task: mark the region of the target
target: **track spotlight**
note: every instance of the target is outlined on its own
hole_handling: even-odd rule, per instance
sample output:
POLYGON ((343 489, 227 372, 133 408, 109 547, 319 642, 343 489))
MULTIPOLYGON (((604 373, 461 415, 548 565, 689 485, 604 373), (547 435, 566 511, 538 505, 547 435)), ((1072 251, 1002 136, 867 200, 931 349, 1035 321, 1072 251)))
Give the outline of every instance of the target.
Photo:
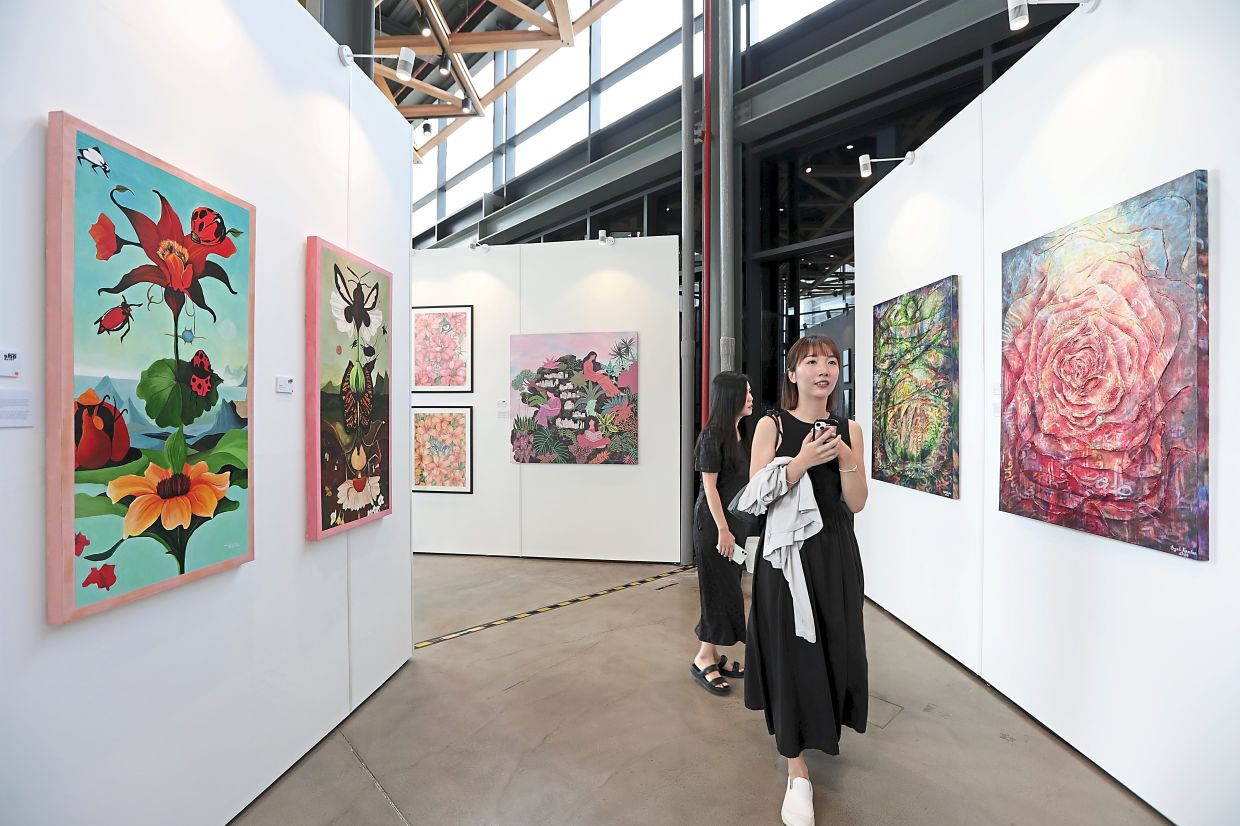
POLYGON ((1024 28, 1030 23, 1029 6, 1036 4, 1043 4, 1051 2, 1076 2, 1086 14, 1092 12, 1098 7, 1100 0, 1007 0, 1007 4, 1010 30, 1017 31, 1024 28))
POLYGON ((415 25, 417 29, 423 37, 428 37, 432 36, 432 29, 427 18, 424 14, 419 14, 415 21, 415 25))
POLYGON ((382 60, 396 58, 397 62, 395 76, 399 81, 406 82, 411 79, 415 61, 415 53, 409 47, 401 47, 398 55, 362 54, 354 54, 351 48, 346 45, 339 45, 338 50, 338 56, 342 65, 347 66, 356 58, 366 58, 374 60, 382 60))
POLYGON ((909 151, 905 156, 893 158, 872 158, 867 154, 862 154, 859 159, 860 174, 862 178, 868 178, 872 176, 873 172, 873 163, 878 162, 898 162, 903 161, 909 164, 913 163, 915 159, 915 152, 909 151))
POLYGON ((438 70, 440 74, 445 76, 450 73, 451 68, 449 54, 443 54, 438 63, 438 70))
POLYGON ((469 249, 480 251, 484 253, 488 253, 490 249, 490 245, 486 243, 475 240, 470 242, 469 243, 469 249))
POLYGON ((599 230, 598 235, 598 244, 605 246, 615 246, 615 239, 609 236, 605 230, 599 230))

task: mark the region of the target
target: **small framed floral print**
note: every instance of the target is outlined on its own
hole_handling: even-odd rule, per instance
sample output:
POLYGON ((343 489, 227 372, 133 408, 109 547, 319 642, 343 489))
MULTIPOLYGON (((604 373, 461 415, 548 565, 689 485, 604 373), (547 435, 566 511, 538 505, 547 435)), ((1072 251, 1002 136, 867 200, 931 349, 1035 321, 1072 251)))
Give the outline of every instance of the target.
POLYGON ((472 406, 448 406, 444 407, 412 407, 413 493, 472 493, 472 406))
POLYGON ((412 308, 411 322, 412 338, 412 366, 413 372, 411 388, 412 393, 438 392, 451 393, 470 393, 473 387, 473 305, 453 305, 449 306, 421 306, 412 308))

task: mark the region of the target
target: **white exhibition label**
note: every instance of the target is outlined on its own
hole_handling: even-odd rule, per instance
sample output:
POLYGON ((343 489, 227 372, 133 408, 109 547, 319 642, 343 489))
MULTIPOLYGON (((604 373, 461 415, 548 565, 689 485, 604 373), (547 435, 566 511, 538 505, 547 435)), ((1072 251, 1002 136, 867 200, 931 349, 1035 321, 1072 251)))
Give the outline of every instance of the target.
POLYGON ((33 427, 35 423, 34 418, 34 398, 33 391, 26 389, 18 389, 0 388, 0 428, 25 427, 33 427))
POLYGON ((509 402, 506 400, 497 401, 496 415, 498 419, 505 419, 509 418, 509 402))
POLYGON ((21 358, 19 352, 15 350, 5 349, 0 349, 0 377, 16 377, 20 376, 21 366, 21 358))

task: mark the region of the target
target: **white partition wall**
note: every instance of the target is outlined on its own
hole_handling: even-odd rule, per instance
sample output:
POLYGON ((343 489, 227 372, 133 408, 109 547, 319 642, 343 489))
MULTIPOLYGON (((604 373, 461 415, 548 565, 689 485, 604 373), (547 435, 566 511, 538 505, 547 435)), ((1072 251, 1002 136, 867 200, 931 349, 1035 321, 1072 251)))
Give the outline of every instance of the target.
POLYGON ((415 551, 639 561, 679 561, 679 279, 677 238, 620 239, 610 246, 591 241, 536 244, 473 250, 455 249, 419 252, 414 255, 412 290, 413 305, 474 304, 475 380, 472 394, 414 394, 414 405, 472 405, 474 409, 474 494, 413 493, 413 547, 415 551), (497 414, 497 403, 509 400, 509 337, 514 334, 628 331, 639 333, 639 463, 634 466, 519 465, 512 461, 509 443, 510 420, 497 414))
MULTIPOLYGON (((20 379, 0 379, 0 387, 34 391, 37 428, 0 430, 0 452, 5 458, 0 505, 6 527, 4 575, 0 583, 0 819, 4 824, 219 824, 227 822, 346 716, 411 655, 409 511, 405 497, 396 497, 391 517, 319 543, 305 542, 305 388, 276 396, 275 376, 303 377, 306 236, 322 235, 393 271, 394 302, 408 305, 409 126, 358 70, 340 66, 332 39, 293 0, 182 2, 66 0, 59 3, 0 3, 0 23, 13 65, 30 69, 5 75, 0 113, 0 218, 7 230, 5 300, 0 303, 0 346, 20 350, 27 366, 20 379), (256 206, 254 366, 250 377, 255 560, 232 570, 59 627, 47 625, 44 524, 44 226, 47 114, 51 109, 68 112, 256 206), (57 44, 49 58, 49 32, 57 44)), ((399 456, 408 453, 407 370, 393 376, 393 448, 399 456)), ((393 325, 395 352, 408 352, 408 330, 393 325)), ((408 468, 395 461, 393 488, 408 486, 408 468)))
POLYGON ((983 354, 982 323, 984 272, 981 249, 982 231, 980 157, 981 104, 975 101, 922 147, 913 165, 897 168, 856 206, 857 293, 856 328, 856 419, 872 435, 873 305, 951 275, 958 275, 960 327, 960 499, 952 500, 872 479, 866 511, 856 519, 856 532, 864 554, 867 596, 907 622, 969 668, 979 669, 981 650, 980 619, 982 540, 980 513, 986 481, 983 475, 983 354), (883 517, 898 512, 899 520, 883 517))
MULTIPOLYGON (((1227 367, 1240 362, 1240 300, 1232 251, 1240 241, 1236 187, 1240 102, 1233 85, 1240 72, 1240 6, 1227 0, 1201 0, 1172 4, 1151 0, 1105 0, 1093 15, 1072 14, 955 121, 918 151, 916 165, 892 174, 857 206, 858 311, 864 320, 874 303, 905 287, 892 282, 927 257, 922 249, 892 250, 896 242, 922 230, 903 226, 905 210, 929 198, 954 211, 937 224, 954 227, 959 247, 980 243, 981 284, 962 281, 962 487, 981 470, 983 498, 955 503, 923 496, 926 525, 939 525, 961 510, 963 522, 983 525, 981 560, 964 557, 956 597, 980 580, 980 603, 971 604, 981 642, 979 674, 1175 822, 1185 824, 1233 824, 1240 809, 1240 707, 1232 688, 1240 679, 1240 575, 1237 467, 1240 463, 1240 441, 1227 419, 1240 401, 1240 379, 1227 367), (1001 256, 1004 251, 1198 168, 1209 171, 1211 561, 1199 563, 998 511, 999 422, 992 394, 1000 384, 1001 256), (982 181, 974 199, 952 205, 960 180, 982 181), (931 172, 938 155, 956 165, 954 183, 931 172), (982 456, 971 432, 966 404, 983 424, 982 456), (968 309, 980 289, 984 309, 981 325, 968 309), (976 361, 980 347, 985 364, 980 376, 976 361)), ((949 600, 910 599, 884 554, 901 559, 924 551, 919 545, 892 550, 904 537, 894 528, 862 515, 868 584, 874 598, 938 643, 961 610, 949 600)), ((873 481, 875 515, 899 494, 873 481)), ((859 333, 858 350, 869 353, 869 339, 859 333)), ((931 259, 952 252, 933 245, 931 259)), ((867 413, 870 388, 860 387, 867 413)))

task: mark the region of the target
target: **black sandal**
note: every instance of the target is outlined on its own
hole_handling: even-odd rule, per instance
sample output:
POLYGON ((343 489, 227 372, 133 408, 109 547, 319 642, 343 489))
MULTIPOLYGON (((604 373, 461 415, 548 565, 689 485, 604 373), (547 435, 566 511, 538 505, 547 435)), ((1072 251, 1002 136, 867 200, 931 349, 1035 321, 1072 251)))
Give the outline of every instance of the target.
POLYGON ((730 686, 724 684, 724 680, 720 675, 712 679, 705 676, 709 673, 718 671, 719 669, 717 665, 712 664, 703 669, 699 669, 695 663, 691 662, 691 672, 698 683, 709 692, 716 695, 725 695, 730 693, 730 686))
POLYGON ((734 662, 731 669, 724 668, 728 660, 727 655, 721 655, 718 665, 722 675, 729 679, 744 679, 746 672, 741 664, 734 662))

